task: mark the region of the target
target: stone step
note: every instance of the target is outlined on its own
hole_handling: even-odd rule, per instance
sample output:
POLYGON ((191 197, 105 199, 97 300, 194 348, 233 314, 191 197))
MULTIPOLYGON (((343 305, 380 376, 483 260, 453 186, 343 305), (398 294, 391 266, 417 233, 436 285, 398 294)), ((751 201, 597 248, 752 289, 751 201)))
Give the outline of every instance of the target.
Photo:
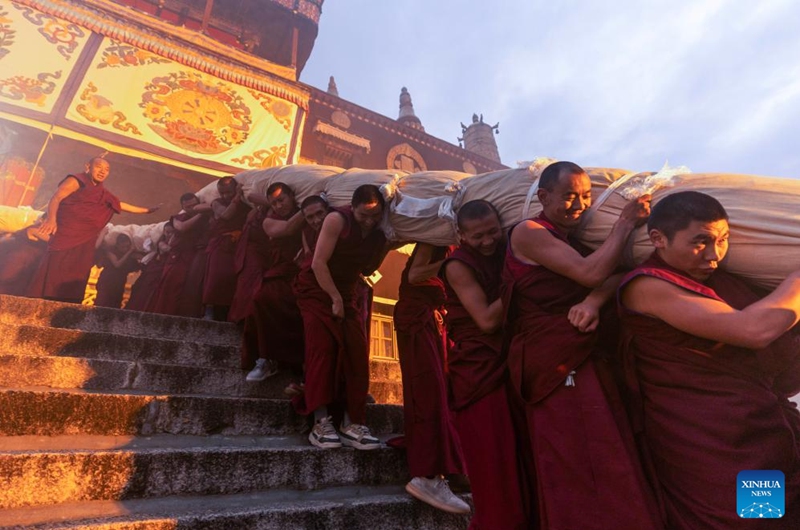
MULTIPOLYGON (((236 368, 211 368, 194 366, 86 358, 49 356, 0 355, 0 388, 12 388, 22 386, 32 386, 97 390, 131 390, 175 394, 195 394, 240 397, 282 398, 284 387, 299 378, 286 371, 260 382, 249 382, 245 380, 246 372, 236 368)), ((402 391, 400 383, 383 381, 373 384, 374 398, 379 402, 397 402, 397 393, 402 391)))
MULTIPOLYGON (((0 390, 0 436, 117 435, 147 435, 165 433, 177 435, 286 435, 306 432, 308 428, 307 420, 294 413, 288 400, 221 397, 193 395, 161 395, 152 393, 118 392, 103 392, 65 389, 21 388, 0 390)), ((403 412, 400 406, 372 404, 367 406, 367 424, 376 435, 403 431, 403 412)))
POLYGON ((349 448, 323 450, 310 445, 305 436, 269 437, 184 436, 158 435, 150 437, 96 437, 88 436, 40 437, 7 437, 0 439, 0 509, 94 500, 120 500, 181 495, 220 495, 278 488, 304 490, 351 485, 403 484, 408 478, 404 452, 386 447, 364 452, 349 448))
POLYGON ((6 295, 0 295, 0 322, 8 324, 22 323, 43 327, 51 327, 110 333, 129 336, 159 338, 231 346, 238 346, 240 339, 240 332, 234 324, 116 309, 93 307, 6 295))
MULTIPOLYGON (((469 515, 456 516, 437 510, 408 496, 399 485, 384 486, 354 486, 334 487, 310 491, 276 490, 227 495, 172 497, 118 501, 90 501, 50 506, 0 510, 0 517, 6 528, 25 528, 31 530, 175 530, 245 529, 252 530, 332 530, 337 529, 362 530, 463 530, 468 527, 469 515)), ((462 495, 463 500, 470 501, 470 495, 462 495)))
POLYGON ((188 340, 126 336, 113 333, 38 326, 20 322, 11 324, 0 321, 0 352, 7 354, 35 356, 80 357, 116 360, 147 361, 166 364, 236 368, 240 367, 240 351, 238 342, 236 346, 200 343, 188 340))

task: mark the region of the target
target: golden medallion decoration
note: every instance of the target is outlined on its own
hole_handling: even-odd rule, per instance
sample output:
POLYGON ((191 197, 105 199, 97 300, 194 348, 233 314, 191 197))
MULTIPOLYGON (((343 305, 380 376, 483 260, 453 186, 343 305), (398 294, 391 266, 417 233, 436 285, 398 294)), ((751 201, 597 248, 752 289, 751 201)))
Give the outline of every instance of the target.
POLYGON ((144 109, 144 116, 150 120, 149 127, 166 141, 178 147, 202 154, 220 154, 244 142, 248 137, 252 121, 250 111, 239 94, 227 85, 198 73, 181 71, 154 78, 147 84, 139 106, 144 109))

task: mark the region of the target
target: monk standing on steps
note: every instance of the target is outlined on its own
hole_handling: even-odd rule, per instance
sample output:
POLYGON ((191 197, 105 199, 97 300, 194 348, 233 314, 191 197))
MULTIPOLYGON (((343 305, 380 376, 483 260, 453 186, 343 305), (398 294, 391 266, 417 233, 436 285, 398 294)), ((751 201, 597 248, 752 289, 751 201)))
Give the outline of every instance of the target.
POLYGON ((800 392, 800 343, 796 334, 788 331, 800 320, 800 272, 793 273, 768 296, 760 300, 742 281, 717 268, 728 251, 728 215, 717 199, 692 191, 671 194, 655 205, 647 227, 656 252, 624 279, 619 291, 623 328, 623 350, 632 397, 633 422, 646 463, 650 464, 665 508, 667 527, 675 530, 704 529, 718 530, 759 528, 800 529, 800 413, 787 398, 800 392), (770 517, 770 497, 752 497, 754 506, 737 507, 738 473, 745 470, 780 470, 784 475, 785 510, 780 519, 760 522, 748 520, 762 512, 764 518, 770 517))
POLYGON ((28 289, 28 296, 81 304, 95 256, 95 243, 100 232, 116 213, 152 213, 158 209, 138 207, 122 202, 103 186, 110 171, 110 165, 104 158, 95 157, 86 164, 84 173, 64 177, 48 204, 47 217, 38 231, 45 236, 50 236, 47 253, 41 261, 28 289))
POLYGON ((251 208, 243 201, 242 188, 233 177, 223 177, 216 182, 220 197, 211 202, 213 217, 211 221, 209 238, 206 250, 207 258, 203 288, 203 304, 205 308, 204 318, 211 320, 226 320, 236 287, 236 271, 235 258, 237 243, 251 208))
POLYGON ((304 337, 303 322, 293 289, 292 284, 299 269, 295 261, 302 248, 302 228, 306 225, 303 213, 297 206, 293 190, 286 183, 276 182, 267 187, 267 196, 270 203, 270 210, 259 228, 266 236, 263 265, 264 269, 252 297, 251 312, 245 319, 244 330, 244 348, 251 348, 257 344, 257 353, 247 352, 244 358, 257 357, 256 364, 246 377, 247 382, 261 381, 277 373, 281 365, 300 371, 303 363, 304 349, 304 337))
POLYGON ((558 162, 546 167, 539 180, 538 197, 544 210, 538 217, 519 223, 511 229, 504 273, 504 298, 507 302, 510 343, 508 361, 512 383, 524 401, 533 458, 541 528, 592 530, 644 530, 661 528, 657 504, 643 473, 614 379, 603 356, 609 353, 597 339, 602 306, 612 297, 622 276, 613 276, 630 232, 645 221, 649 213, 649 195, 630 203, 623 210, 606 241, 593 254, 569 237, 591 204, 591 180, 582 168, 570 162, 558 162))
POLYGON ((442 312, 445 299, 444 284, 438 273, 450 249, 417 243, 402 274, 398 301, 394 308, 394 320, 403 384, 404 434, 409 470, 413 478, 406 486, 406 490, 415 497, 442 510, 457 513, 469 513, 470 507, 452 493, 444 477, 448 475, 463 474, 461 447, 447 403, 447 388, 445 372, 446 340, 443 331, 442 312))
POLYGON ((519 436, 515 426, 516 404, 509 390, 506 360, 503 350, 503 305, 500 297, 501 277, 505 250, 499 214, 490 202, 479 200, 466 203, 459 209, 457 221, 462 244, 445 260, 442 271, 446 293, 446 315, 447 333, 453 344, 448 354, 450 402, 462 447, 466 471, 470 480, 475 511, 469 530, 521 530, 530 528, 528 511, 530 507, 522 454, 524 438, 519 436))
POLYGON ((319 448, 336 448, 345 445, 364 450, 377 449, 381 442, 372 435, 366 425, 366 406, 369 383, 369 352, 362 300, 361 274, 369 275, 378 267, 386 252, 386 239, 379 225, 384 213, 385 201, 376 185, 361 185, 354 192, 350 207, 335 209, 325 217, 311 262, 302 268, 295 283, 298 304, 303 318, 305 337, 305 366, 306 380, 305 393, 294 399, 295 408, 299 414, 314 414, 314 425, 308 440, 319 448), (346 411, 340 434, 336 432, 327 409, 335 401, 345 401, 346 411))

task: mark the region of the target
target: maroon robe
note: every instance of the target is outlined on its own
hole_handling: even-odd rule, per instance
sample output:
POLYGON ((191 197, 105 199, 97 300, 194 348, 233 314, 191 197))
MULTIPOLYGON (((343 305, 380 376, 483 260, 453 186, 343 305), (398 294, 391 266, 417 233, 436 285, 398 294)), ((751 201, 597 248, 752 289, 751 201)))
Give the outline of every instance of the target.
POLYGON ((172 221, 187 221, 196 215, 204 216, 188 230, 181 232, 176 229, 177 241, 167 256, 162 275, 155 290, 146 307, 146 311, 163 314, 196 317, 202 316, 203 308, 201 299, 206 257, 203 250, 207 244, 208 219, 205 215, 185 212, 173 216, 172 221))
POLYGON ((96 284, 97 293, 94 305, 100 307, 121 308, 125 287, 129 273, 139 270, 141 267, 140 263, 133 257, 129 257, 123 262, 119 268, 115 267, 104 254, 97 261, 98 267, 103 267, 96 284))
MULTIPOLYGON (((797 367, 800 344, 791 332, 764 350, 756 351, 697 337, 681 331, 658 319, 633 312, 620 305, 623 327, 623 353, 631 391, 633 423, 644 458, 651 464, 661 494, 669 529, 800 528, 800 416, 795 405, 787 400, 786 395, 798 393, 797 367), (737 474, 743 470, 781 470, 785 475, 786 514, 783 518, 757 522, 737 515, 737 474)), ((716 271, 704 285, 666 264, 655 254, 625 278, 620 288, 620 294, 632 280, 643 275, 657 278, 704 297, 723 301, 739 310, 758 299, 741 281, 722 271, 716 271)))
POLYGON ((28 296, 78 303, 82 303, 87 282, 94 262, 96 241, 101 231, 114 215, 121 212, 120 200, 105 188, 102 182, 95 184, 87 173, 76 175, 68 175, 59 185, 69 178, 77 179, 80 188, 61 201, 57 214, 57 232, 51 236, 48 245, 48 251, 41 261, 39 267, 30 284, 27 292, 28 296))
POLYGON ((131 293, 128 301, 125 307, 126 310, 144 311, 157 288, 162 276, 166 262, 168 258, 168 254, 157 253, 148 263, 143 266, 142 271, 138 278, 131 287, 131 293))
POLYGON ((343 299, 345 318, 340 320, 333 318, 331 297, 319 286, 311 266, 311 259, 307 259, 296 279, 294 287, 304 324, 306 385, 304 394, 293 399, 296 411, 301 414, 307 414, 343 398, 352 423, 366 424, 366 400, 369 387, 369 350, 365 318, 364 288, 361 273, 370 274, 378 265, 376 256, 382 255, 386 240, 382 231, 378 228, 364 237, 350 207, 335 209, 331 215, 342 215, 346 222, 328 264, 332 278, 343 299))
MULTIPOLYGON (((568 320, 568 309, 584 300, 591 290, 542 266, 526 264, 515 257, 509 244, 507 251, 504 275, 504 298, 510 329, 508 361, 512 384, 525 402, 528 428, 535 469, 540 522, 542 528, 618 529, 641 530, 661 527, 658 507, 641 467, 619 395, 610 371, 597 352, 597 333, 580 333, 568 320), (574 386, 565 386, 568 378, 574 379, 574 386)), ((552 235, 569 243, 545 217, 541 216, 533 220, 549 230, 552 235)))
POLYGON ((269 210, 263 206, 259 206, 253 213, 245 224, 240 238, 237 244, 234 262, 237 278, 236 287, 228 315, 228 321, 233 322, 242 322, 251 312, 253 298, 259 289, 264 271, 267 267, 269 239, 263 229, 262 224, 269 210))
MULTIPOLYGON (((409 271, 417 252, 415 248, 401 276, 398 301, 394 308, 394 322, 402 376, 404 405, 404 432, 409 470, 413 477, 463 473, 461 448, 451 413, 447 405, 447 386, 444 366, 446 338, 440 323, 445 297, 444 282, 436 276, 418 284, 411 284, 408 279, 409 271)), ((443 260, 449 251, 445 246, 435 249, 432 262, 443 260)))
MULTIPOLYGON (((517 405, 509 392, 502 330, 488 335, 479 329, 444 276, 447 334, 452 343, 447 357, 450 394, 450 404, 461 443, 466 471, 469 476, 475 510, 469 530, 521 530, 530 528, 528 513, 530 506, 523 454, 516 426, 517 405)), ((444 262, 459 261, 472 270, 489 303, 499 298, 504 252, 502 245, 491 257, 484 256, 471 248, 462 245, 444 262)))
MULTIPOLYGON (((256 356, 299 367, 303 364, 304 348, 304 337, 303 322, 292 286, 293 281, 299 270, 295 260, 302 249, 302 234, 298 233, 284 238, 267 238, 266 246, 263 250, 265 267, 251 305, 251 311, 245 320, 245 334, 244 347, 250 349, 256 344, 258 349, 256 356)), ((286 221, 297 212, 293 210, 287 217, 280 217, 271 212, 266 218, 286 221)), ((254 357, 253 352, 247 352, 243 358, 250 359, 254 357)))
MULTIPOLYGON (((217 218, 212 221, 208 244, 206 250, 207 258, 202 300, 203 304, 209 306, 230 306, 236 287, 236 272, 235 258, 237 243, 240 237, 248 214, 251 208, 241 201, 230 219, 217 218)), ((220 199, 215 199, 226 207, 230 205, 220 199)))
POLYGON ((42 240, 33 240, 28 237, 27 230, 23 229, 14 233, 7 237, 0 239, 0 294, 20 296, 24 295, 41 259, 47 252, 47 242, 42 240))

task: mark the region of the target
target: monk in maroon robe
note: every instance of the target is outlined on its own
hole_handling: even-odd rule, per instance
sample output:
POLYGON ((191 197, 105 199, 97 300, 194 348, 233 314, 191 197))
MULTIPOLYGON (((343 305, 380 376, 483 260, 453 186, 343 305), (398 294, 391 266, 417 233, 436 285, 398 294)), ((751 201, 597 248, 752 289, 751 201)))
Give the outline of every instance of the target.
POLYGON ((446 315, 447 333, 452 344, 447 356, 450 398, 450 404, 461 443, 466 471, 469 476, 475 510, 469 529, 479 530, 518 530, 530 528, 530 503, 523 455, 525 438, 519 436, 515 420, 517 404, 509 391, 506 360, 503 349, 503 305, 500 297, 501 275, 504 257, 503 237, 498 213, 489 202, 469 201, 458 210, 458 225, 462 243, 444 263, 442 271, 446 292, 446 315))
POLYGON ((140 269, 141 265, 135 255, 135 249, 130 238, 124 234, 118 234, 113 250, 100 250, 97 265, 103 269, 98 278, 96 287, 97 293, 94 305, 100 307, 120 308, 123 300, 126 282, 129 274, 140 269))
POLYGON ((363 281, 360 274, 371 274, 379 265, 385 253, 386 239, 379 226, 384 212, 384 200, 378 187, 364 184, 355 190, 350 207, 333 210, 324 220, 310 267, 304 267, 297 276, 295 291, 304 323, 306 387, 305 394, 294 399, 295 410, 301 414, 314 414, 316 422, 308 438, 312 444, 322 448, 336 448, 343 444, 365 450, 378 448, 381 442, 370 433, 366 424, 366 406, 369 383, 369 353, 361 290, 358 283, 363 281), (346 402, 346 411, 340 435, 335 429, 328 414, 328 406, 339 400, 346 402))
POLYGON ((30 227, 6 236, 0 239, 0 294, 20 296, 24 295, 41 259, 47 252, 47 241, 38 231, 38 227, 30 227))
POLYGON ((110 165, 105 159, 97 157, 86 163, 86 172, 76 175, 68 175, 59 185, 57 190, 49 202, 47 216, 40 229, 43 235, 50 236, 47 255, 43 258, 27 292, 28 296, 77 303, 83 301, 86 285, 94 262, 96 241, 101 231, 116 213, 124 212, 135 213, 151 213, 157 208, 143 208, 122 202, 103 186, 110 170, 110 165))
POLYGON ((632 417, 645 461, 649 463, 665 509, 668 528, 678 530, 699 529, 800 528, 800 413, 787 398, 800 392, 800 340, 790 329, 800 320, 800 271, 791 275, 773 292, 761 300, 737 278, 716 269, 728 250, 728 217, 722 205, 712 197, 696 192, 681 192, 667 196, 655 205, 647 228, 656 253, 627 276, 618 290, 623 327, 623 350, 631 393, 632 417), (784 475, 785 512, 770 511, 770 497, 753 496, 737 507, 738 473, 745 470, 780 470, 784 475), (760 522, 748 520, 761 514, 781 518, 760 522))
POLYGON ((267 250, 269 240, 262 228, 263 222, 270 209, 267 197, 252 193, 247 197, 255 207, 249 212, 236 248, 234 263, 237 277, 236 286, 228 315, 228 321, 243 324, 245 319, 251 312, 253 298, 258 290, 267 264, 267 250))
POLYGON ((156 248, 152 250, 141 260, 142 266, 142 272, 131 288, 131 294, 124 309, 138 311, 145 311, 153 294, 156 290, 163 274, 165 265, 171 250, 170 242, 173 238, 175 231, 171 221, 164 224, 163 234, 156 243, 156 248))
POLYGON ((409 259, 401 277, 398 301, 394 308, 394 320, 403 384, 404 424, 404 437, 409 470, 413 478, 406 486, 407 491, 413 496, 438 508, 455 513, 469 513, 470 507, 451 492, 443 476, 463 473, 461 448, 451 413, 447 404, 447 388, 445 372, 446 342, 442 319, 445 299, 444 282, 437 274, 450 249, 418 243, 409 259))
POLYGON ((538 193, 543 209, 541 216, 518 224, 510 231, 504 278, 510 334, 508 361, 512 383, 524 401, 535 470, 540 524, 542 528, 619 529, 637 530, 661 528, 657 503, 641 467, 617 388, 596 335, 602 306, 612 297, 621 277, 612 275, 619 262, 628 235, 649 213, 648 197, 627 205, 604 244, 590 255, 568 238, 591 203, 591 180, 580 167, 567 161, 549 165, 540 177, 538 193))
POLYGON ((202 316, 202 287, 206 258, 204 251, 207 245, 208 224, 211 211, 209 204, 202 204, 194 193, 186 193, 179 199, 183 211, 170 219, 175 231, 175 236, 170 243, 171 248, 165 262, 163 272, 157 286, 146 307, 147 312, 198 318, 202 316))
POLYGON ((232 177, 223 177, 216 183, 220 196, 211 203, 213 215, 206 252, 207 256, 205 279, 203 285, 203 303, 206 308, 205 319, 226 320, 236 287, 236 276, 235 257, 236 249, 244 224, 251 209, 243 200, 242 189, 232 177))
POLYGON ((285 183, 277 182, 270 185, 266 192, 271 208, 260 228, 267 239, 264 249, 263 271, 255 294, 252 298, 251 310, 245 321, 244 332, 245 336, 244 345, 248 349, 255 341, 258 349, 256 365, 246 377, 246 381, 260 381, 277 373, 279 363, 300 370, 303 362, 304 341, 303 321, 293 292, 292 283, 299 270, 296 260, 302 249, 302 236, 301 231, 305 224, 303 213, 297 206, 293 190, 285 183))

